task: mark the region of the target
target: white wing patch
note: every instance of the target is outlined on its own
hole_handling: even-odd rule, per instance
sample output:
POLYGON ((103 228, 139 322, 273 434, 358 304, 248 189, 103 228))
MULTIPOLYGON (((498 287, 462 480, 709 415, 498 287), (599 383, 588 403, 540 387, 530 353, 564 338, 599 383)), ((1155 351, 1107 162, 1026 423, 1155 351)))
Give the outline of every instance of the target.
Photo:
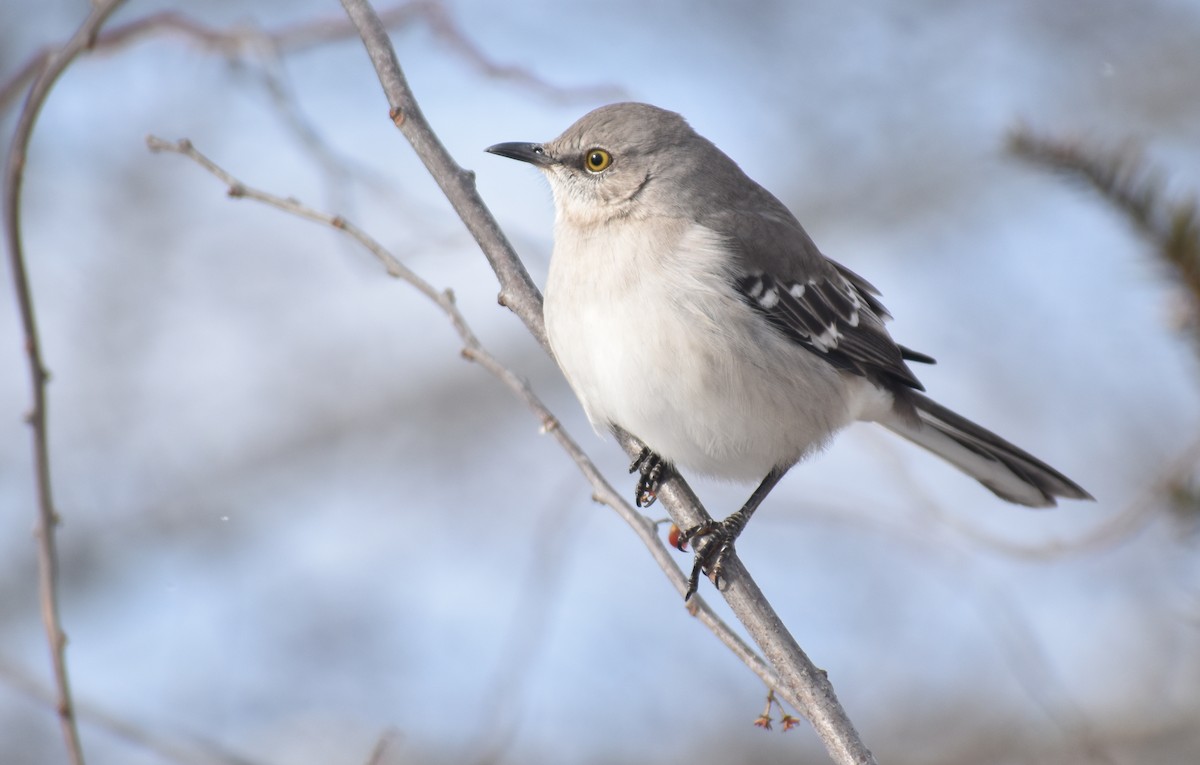
POLYGON ((832 268, 829 272, 800 281, 788 281, 762 270, 755 270, 738 278, 734 284, 745 300, 765 315, 772 325, 796 342, 821 356, 836 367, 875 379, 889 379, 919 389, 919 382, 905 364, 903 351, 883 329, 882 307, 862 290, 870 288, 863 282, 862 286, 839 271, 832 268))
POLYGON ((839 275, 820 283, 815 278, 802 282, 781 283, 762 272, 755 272, 743 280, 743 293, 760 309, 767 312, 779 310, 801 324, 807 330, 805 339, 819 350, 827 352, 836 348, 843 337, 841 326, 858 327, 861 320, 862 302, 853 285, 839 275), (780 306, 784 294, 791 297, 780 306), (822 310, 811 310, 817 306, 822 310))

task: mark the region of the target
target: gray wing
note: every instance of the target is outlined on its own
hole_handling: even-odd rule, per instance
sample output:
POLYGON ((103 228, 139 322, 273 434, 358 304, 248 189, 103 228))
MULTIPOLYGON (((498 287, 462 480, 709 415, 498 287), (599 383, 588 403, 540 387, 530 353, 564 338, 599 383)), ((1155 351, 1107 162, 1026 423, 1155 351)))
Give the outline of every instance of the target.
POLYGON ((741 296, 785 336, 839 368, 865 377, 890 390, 925 389, 905 361, 933 363, 932 358, 898 345, 883 326, 890 316, 878 298, 878 291, 861 276, 822 255, 791 213, 775 211, 766 214, 726 211, 716 227, 732 244, 741 261, 734 274, 734 287, 741 296))

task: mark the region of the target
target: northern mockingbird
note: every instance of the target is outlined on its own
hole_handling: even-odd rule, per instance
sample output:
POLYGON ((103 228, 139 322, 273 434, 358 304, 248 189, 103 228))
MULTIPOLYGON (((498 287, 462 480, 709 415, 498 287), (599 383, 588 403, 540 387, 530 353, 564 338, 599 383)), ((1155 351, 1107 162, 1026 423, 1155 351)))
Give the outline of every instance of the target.
POLYGON ((652 503, 665 470, 678 466, 719 478, 760 483, 743 507, 722 521, 682 531, 683 541, 695 541, 696 555, 688 597, 694 592, 702 568, 719 584, 721 564, 757 506, 792 466, 827 443, 839 430, 856 420, 874 421, 944 458, 1005 500, 1033 507, 1054 506, 1056 498, 1092 499, 1085 490, 1048 465, 996 435, 929 399, 907 362, 932 363, 934 359, 895 343, 883 325, 890 317, 870 282, 822 254, 790 211, 677 114, 647 104, 619 103, 593 110, 549 143, 500 143, 486 151, 535 165, 550 180, 556 211, 554 246, 545 292, 544 317, 553 354, 596 430, 624 429, 646 446, 630 470, 642 473, 635 493, 639 507, 652 503))

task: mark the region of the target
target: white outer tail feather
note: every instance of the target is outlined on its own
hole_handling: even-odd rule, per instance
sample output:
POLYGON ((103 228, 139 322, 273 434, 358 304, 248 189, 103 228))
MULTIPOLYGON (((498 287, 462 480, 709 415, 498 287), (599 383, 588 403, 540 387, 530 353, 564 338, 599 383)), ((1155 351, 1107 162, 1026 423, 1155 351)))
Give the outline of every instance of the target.
POLYGON ((1031 507, 1050 507, 1056 505, 1056 498, 1092 499, 1090 494, 1058 471, 1007 441, 923 395, 913 392, 910 397, 918 415, 916 420, 897 414, 881 423, 887 428, 938 455, 978 481, 998 496, 1010 502, 1031 507))

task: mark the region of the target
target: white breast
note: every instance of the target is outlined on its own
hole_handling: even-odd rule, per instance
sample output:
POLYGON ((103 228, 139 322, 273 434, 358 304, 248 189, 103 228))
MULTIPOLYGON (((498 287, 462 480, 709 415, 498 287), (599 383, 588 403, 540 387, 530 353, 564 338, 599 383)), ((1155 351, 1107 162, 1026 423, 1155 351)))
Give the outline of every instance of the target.
POLYGON ((810 352, 781 337, 734 293, 719 237, 709 229, 682 221, 616 221, 605 226, 589 226, 587 235, 560 218, 545 296, 545 316, 550 343, 560 366, 597 431, 619 424, 672 463, 714 476, 745 481, 758 481, 774 466, 788 466, 823 444, 835 431, 881 403, 885 394, 861 379, 841 374, 810 352))

